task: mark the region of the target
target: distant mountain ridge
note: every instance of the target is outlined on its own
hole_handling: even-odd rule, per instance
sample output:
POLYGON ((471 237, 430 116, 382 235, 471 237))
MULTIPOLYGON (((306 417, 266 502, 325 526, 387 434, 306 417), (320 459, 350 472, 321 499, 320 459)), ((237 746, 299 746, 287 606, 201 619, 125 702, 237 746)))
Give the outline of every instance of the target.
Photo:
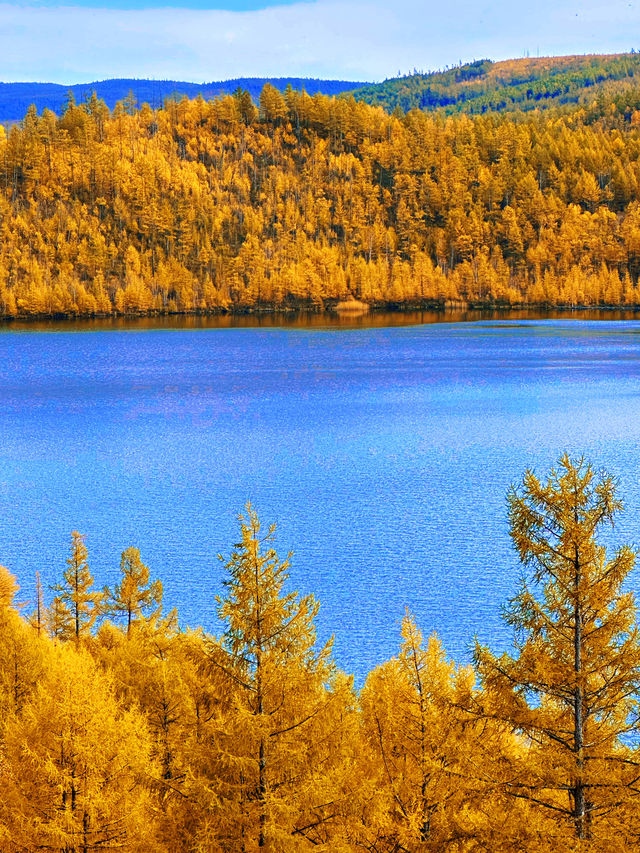
POLYGON ((117 101, 124 99, 132 92, 138 104, 148 103, 153 107, 161 107, 165 98, 176 95, 193 98, 200 94, 206 99, 232 93, 239 87, 247 90, 256 101, 265 83, 269 83, 283 92, 289 84, 295 89, 305 89, 310 96, 319 92, 328 95, 334 95, 360 88, 364 85, 362 81, 329 80, 296 77, 268 78, 246 77, 200 84, 182 81, 120 78, 71 85, 30 82, 0 83, 0 122, 22 120, 30 104, 35 104, 39 113, 46 108, 60 114, 71 90, 77 103, 83 101, 95 91, 97 96, 105 101, 111 110, 117 101))
POLYGON ((383 107, 390 112, 397 108, 404 112, 415 109, 431 112, 480 114, 538 110, 554 107, 590 106, 598 96, 610 99, 622 97, 631 90, 640 88, 640 53, 634 52, 619 54, 524 58, 494 62, 484 59, 434 72, 413 74, 367 85, 350 93, 358 100, 383 107))
POLYGON ((526 58, 497 61, 483 59, 438 71, 411 74, 388 79, 380 83, 293 77, 244 77, 199 84, 185 81, 120 78, 70 85, 47 83, 0 83, 0 122, 20 122, 31 104, 35 104, 39 114, 45 107, 60 115, 71 90, 77 103, 85 101, 94 91, 111 109, 131 93, 138 104, 148 103, 153 107, 161 107, 167 97, 203 97, 208 100, 242 89, 247 90, 256 103, 266 82, 282 92, 290 85, 311 95, 317 94, 353 96, 356 100, 382 107, 389 112, 399 110, 404 113, 413 109, 446 114, 468 113, 474 115, 554 109, 567 110, 584 107, 592 112, 599 101, 604 105, 613 103, 623 111, 626 104, 631 112, 640 108, 640 52, 633 51, 625 54, 587 55, 526 58))

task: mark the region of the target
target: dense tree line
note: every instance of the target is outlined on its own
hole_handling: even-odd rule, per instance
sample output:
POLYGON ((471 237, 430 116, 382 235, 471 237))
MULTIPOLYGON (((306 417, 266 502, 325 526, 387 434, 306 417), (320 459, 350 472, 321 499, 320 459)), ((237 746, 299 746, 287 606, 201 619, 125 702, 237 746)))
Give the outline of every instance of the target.
POLYGON ((55 83, 23 82, 0 83, 0 122, 20 122, 24 117, 30 105, 35 105, 40 113, 46 108, 58 114, 63 113, 71 91, 76 101, 83 102, 93 91, 111 110, 120 101, 132 94, 140 104, 147 103, 156 108, 161 107, 167 97, 173 99, 184 97, 195 98, 199 95, 206 99, 210 99, 235 92, 239 87, 249 92, 256 102, 265 83, 269 83, 282 92, 289 86, 299 89, 303 88, 310 94, 321 92, 328 95, 335 95, 362 87, 362 82, 293 77, 277 78, 242 77, 199 84, 185 81, 130 78, 119 78, 74 84, 70 86, 55 83))
POLYGON ((633 51, 628 54, 571 56, 524 58, 500 61, 480 60, 429 73, 418 73, 389 79, 377 84, 369 84, 354 91, 353 96, 370 104, 383 106, 389 111, 418 109, 430 111, 439 110, 446 114, 464 113, 475 114, 555 109, 578 105, 587 106, 598 97, 620 94, 637 85, 640 68, 640 55, 633 51))
POLYGON ((353 297, 370 304, 437 304, 460 300, 476 304, 640 305, 640 114, 631 98, 599 107, 598 115, 581 110, 564 117, 444 117, 413 111, 401 118, 359 102, 289 91, 283 95, 269 84, 262 89, 259 111, 246 91, 214 101, 182 99, 155 111, 126 99, 111 113, 95 95, 81 106, 70 101, 62 117, 33 110, 0 141, 0 316, 194 312, 294 307, 320 308, 353 297))
POLYGON ((640 639, 633 596, 623 588, 636 556, 627 546, 608 556, 597 538, 620 509, 613 479, 585 462, 564 456, 544 480, 529 471, 509 496, 511 534, 527 575, 506 613, 516 638, 513 653, 496 656, 478 645, 473 669, 450 663, 436 636, 426 641, 409 613, 403 621, 398 654, 372 671, 359 693, 332 660, 331 643, 319 648, 313 631, 318 602, 288 591, 289 558, 281 560, 274 549, 274 528, 264 530, 250 505, 240 520, 240 538, 225 561, 225 594, 217 601, 223 635, 179 630, 175 613, 162 613, 162 584, 152 580, 135 547, 122 552, 121 581, 111 590, 95 590, 82 535, 73 532, 67 566, 46 607, 40 582, 29 617, 20 614, 14 577, 4 568, 0 572, 0 851, 109 851, 366 851, 388 853, 435 851, 630 851, 638 848, 640 807, 637 699, 640 693, 640 639))

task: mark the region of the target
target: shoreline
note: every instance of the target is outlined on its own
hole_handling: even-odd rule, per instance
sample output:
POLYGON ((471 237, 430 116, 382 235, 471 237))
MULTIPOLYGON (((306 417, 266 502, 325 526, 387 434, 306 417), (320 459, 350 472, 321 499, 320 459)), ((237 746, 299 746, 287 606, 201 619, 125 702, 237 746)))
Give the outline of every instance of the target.
POLYGON ((286 306, 282 307, 264 306, 237 308, 233 310, 94 314, 43 314, 0 317, 0 331, 22 330, 85 329, 89 330, 175 328, 312 327, 371 327, 494 320, 560 319, 601 320, 629 320, 640 319, 640 306, 600 305, 564 305, 552 306, 544 304, 497 305, 459 302, 444 304, 422 303, 367 305, 359 302, 357 310, 346 310, 333 306, 286 306))
POLYGON ((271 319, 294 320, 332 317, 339 321, 346 320, 359 320, 387 315, 401 317, 418 313, 431 315, 445 319, 461 315, 483 319, 481 315, 498 317, 509 314, 566 315, 579 313, 592 315, 597 313, 631 315, 640 315, 640 305, 551 305, 547 303, 522 303, 511 305, 503 303, 451 301, 437 302, 378 303, 372 304, 353 300, 325 305, 273 305, 237 306, 212 310, 176 311, 118 312, 84 314, 73 312, 58 313, 20 314, 0 317, 0 328, 18 324, 59 323, 64 325, 78 323, 119 323, 146 321, 195 320, 271 319))

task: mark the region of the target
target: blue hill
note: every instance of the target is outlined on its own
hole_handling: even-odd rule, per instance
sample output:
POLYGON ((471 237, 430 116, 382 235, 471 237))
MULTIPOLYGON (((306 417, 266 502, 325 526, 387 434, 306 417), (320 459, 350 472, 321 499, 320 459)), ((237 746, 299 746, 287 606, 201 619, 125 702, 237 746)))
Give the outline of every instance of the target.
POLYGON ((354 90, 363 86, 362 82, 287 77, 283 78, 242 78, 199 84, 172 80, 112 79, 68 86, 59 84, 30 82, 0 83, 0 122, 21 121, 30 105, 34 103, 39 113, 45 108, 60 114, 71 90, 77 103, 82 102, 94 91, 112 109, 116 102, 125 98, 132 92, 138 103, 148 103, 153 107, 160 107, 167 97, 185 95, 192 98, 200 94, 207 99, 234 92, 238 87, 248 90, 256 102, 265 83, 268 82, 283 92, 289 84, 295 89, 304 89, 312 95, 318 92, 329 95, 335 95, 345 91, 354 90))

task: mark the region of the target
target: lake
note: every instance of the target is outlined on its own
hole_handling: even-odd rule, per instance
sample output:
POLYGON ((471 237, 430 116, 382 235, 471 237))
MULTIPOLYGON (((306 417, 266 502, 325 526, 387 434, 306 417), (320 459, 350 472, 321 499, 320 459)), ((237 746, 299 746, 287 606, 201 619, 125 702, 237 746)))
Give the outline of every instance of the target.
POLYGON ((73 528, 84 532, 97 587, 116 581, 121 550, 133 544, 164 586, 166 607, 178 607, 181 623, 218 632, 215 597, 222 592, 223 566, 216 555, 228 555, 238 535, 237 515, 249 499, 264 523, 277 522, 277 549, 283 558, 292 549, 291 588, 314 593, 322 603, 316 626, 321 640, 335 633, 335 659, 361 683, 368 670, 397 652, 400 620, 408 606, 426 636, 436 630, 452 658, 468 662, 474 635, 497 650, 507 648, 511 635, 501 622, 500 608, 516 590, 520 569, 508 535, 505 493, 529 465, 544 474, 564 450, 586 456, 618 477, 626 508, 611 542, 640 541, 640 321, 572 317, 535 320, 524 314, 511 318, 431 323, 427 315, 395 315, 394 326, 373 317, 304 323, 279 319, 206 321, 195 319, 71 325, 8 325, 0 330, 0 561, 19 577, 22 601, 32 599, 36 569, 48 585, 61 579, 73 528))

